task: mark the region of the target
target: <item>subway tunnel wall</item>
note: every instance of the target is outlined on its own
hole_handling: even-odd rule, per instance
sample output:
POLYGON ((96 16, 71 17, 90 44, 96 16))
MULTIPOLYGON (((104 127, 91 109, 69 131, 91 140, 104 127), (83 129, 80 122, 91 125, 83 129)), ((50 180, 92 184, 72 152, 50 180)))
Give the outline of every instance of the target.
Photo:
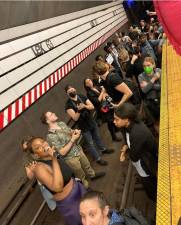
POLYGON ((26 1, 0 1, 0 19, 1 21, 0 26, 0 30, 9 28, 26 24, 54 17, 81 10, 88 8, 94 7, 100 5, 111 2, 112 1, 35 1, 30 0, 26 1))
MULTIPOLYGON (((62 79, 58 82, 50 89, 29 107, 19 116, 5 127, 2 131, 0 137, 1 148, 0 149, 1 164, 0 177, 0 185, 1 189, 0 194, 0 214, 6 206, 11 198, 26 179, 24 171, 22 164, 22 158, 23 154, 20 147, 20 142, 23 137, 27 135, 41 136, 45 136, 47 131, 47 127, 40 122, 40 117, 42 113, 49 110, 56 113, 59 116, 60 120, 67 122, 68 118, 65 112, 64 107, 67 97, 64 91, 65 84, 73 84, 79 93, 83 93, 83 80, 87 77, 91 77, 91 67, 93 62, 96 55, 105 52, 99 48, 96 50, 92 49, 91 54, 87 57, 75 68, 62 79)), ((119 27, 116 26, 116 29, 120 28, 124 30, 127 26, 127 20, 124 20, 122 24, 118 23, 119 27)), ((2 112, 4 107, 6 107, 6 102, 2 97, 1 106, 2 112)), ((10 83, 5 82, 1 84, 1 89, 5 88, 5 85, 10 83)), ((23 85, 22 90, 25 87, 23 86, 30 85, 30 80, 23 85)), ((3 78, 4 80, 9 73, 3 73, 6 75, 4 77, 0 77, 0 79, 3 78)), ((66 58, 60 58, 60 64, 63 65, 62 61, 66 58)), ((36 60, 39 60, 41 56, 43 56, 46 54, 37 57, 36 60)), ((103 48, 104 44, 101 42, 101 49, 103 48)), ((15 82, 14 84, 13 88, 17 87, 15 82)), ((106 37, 108 38, 115 30, 106 37)), ((5 47, 9 46, 8 44, 4 44, 5 47)), ((114 24, 111 23, 112 29, 114 24)), ((113 13, 112 17, 116 16, 113 13)), ((6 58, 1 60, 1 61, 6 60, 6 58)), ((38 74, 39 77, 43 74, 38 74)), ((6 94, 6 91, 1 93, 6 94)), ((12 91, 9 88, 8 91, 12 91)), ((0 69, 2 68, 0 64, 0 69)), ((18 85, 22 83, 21 81, 18 85)), ((54 64, 51 66, 54 67, 54 64)), ((16 78, 18 77, 18 73, 16 78)))

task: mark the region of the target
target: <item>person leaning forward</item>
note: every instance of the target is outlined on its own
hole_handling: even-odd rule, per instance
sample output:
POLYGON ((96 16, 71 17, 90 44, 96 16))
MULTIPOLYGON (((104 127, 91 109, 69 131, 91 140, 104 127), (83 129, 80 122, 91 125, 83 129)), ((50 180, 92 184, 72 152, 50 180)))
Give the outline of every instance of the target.
POLYGON ((157 175, 158 153, 158 147, 154 137, 151 132, 141 120, 138 115, 138 111, 136 110, 135 106, 129 103, 125 103, 121 106, 115 110, 114 119, 114 123, 118 128, 122 128, 123 134, 125 138, 125 144, 121 149, 121 155, 120 160, 123 161, 125 160, 126 152, 128 152, 129 157, 139 176, 146 192, 149 198, 156 202, 157 184, 157 175))
POLYGON ((125 102, 129 100, 133 94, 133 93, 129 88, 124 82, 122 78, 117 74, 111 73, 110 72, 104 62, 99 62, 95 64, 94 68, 97 73, 100 77, 102 81, 102 83, 106 91, 113 100, 113 102, 112 104, 114 108, 116 108, 123 104, 125 102))
POLYGON ((80 136, 80 130, 73 130, 67 126, 64 122, 58 122, 58 118, 55 113, 51 112, 47 112, 42 114, 41 119, 42 122, 48 125, 49 128, 47 136, 47 140, 50 145, 55 147, 56 150, 63 156, 65 161, 70 167, 73 171, 76 177, 82 180, 83 183, 86 188, 88 188, 89 184, 86 178, 86 174, 87 175, 89 176, 91 180, 101 177, 105 175, 105 172, 99 172, 95 173, 95 172, 91 166, 89 161, 83 151, 81 146, 76 143, 77 140, 80 136))

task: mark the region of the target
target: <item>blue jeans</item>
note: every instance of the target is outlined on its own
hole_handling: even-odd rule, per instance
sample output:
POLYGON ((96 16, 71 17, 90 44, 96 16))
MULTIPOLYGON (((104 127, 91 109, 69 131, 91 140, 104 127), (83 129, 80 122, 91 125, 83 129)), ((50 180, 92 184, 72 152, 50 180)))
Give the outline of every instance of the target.
POLYGON ((98 152, 95 146, 96 145, 100 151, 104 151, 106 148, 103 143, 99 134, 99 132, 96 122, 91 129, 87 131, 83 132, 82 133, 84 140, 86 144, 86 147, 89 152, 95 160, 99 160, 101 158, 100 156, 100 152, 98 152))

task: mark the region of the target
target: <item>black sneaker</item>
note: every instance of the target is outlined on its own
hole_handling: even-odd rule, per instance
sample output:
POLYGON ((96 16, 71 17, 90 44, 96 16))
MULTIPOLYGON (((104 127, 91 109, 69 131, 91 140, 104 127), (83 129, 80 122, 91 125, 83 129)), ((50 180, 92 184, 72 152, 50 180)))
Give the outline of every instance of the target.
POLYGON ((114 152, 114 150, 112 149, 106 149, 102 151, 101 150, 102 154, 110 154, 114 152))
POLYGON ((104 166, 108 165, 108 162, 101 159, 96 161, 99 165, 104 166))
POLYGON ((105 176, 106 173, 104 172, 98 172, 94 174, 96 175, 92 177, 89 179, 94 180, 100 178, 104 176, 105 176))

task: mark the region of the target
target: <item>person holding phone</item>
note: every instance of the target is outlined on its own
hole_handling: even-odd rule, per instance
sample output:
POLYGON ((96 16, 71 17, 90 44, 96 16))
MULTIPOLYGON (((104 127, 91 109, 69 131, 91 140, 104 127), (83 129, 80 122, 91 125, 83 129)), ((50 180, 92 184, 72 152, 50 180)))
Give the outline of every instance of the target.
POLYGON ((29 151, 36 160, 36 163, 32 162, 28 167, 31 168, 31 172, 35 178, 41 182, 52 194, 55 201, 56 201, 57 207, 59 211, 63 217, 67 225, 81 225, 81 221, 79 213, 79 202, 81 197, 86 193, 86 189, 84 188, 83 184, 75 180, 73 172, 69 166, 67 165, 58 152, 56 152, 54 148, 49 146, 49 145, 43 138, 39 137, 34 137, 29 141, 27 151, 29 151))

